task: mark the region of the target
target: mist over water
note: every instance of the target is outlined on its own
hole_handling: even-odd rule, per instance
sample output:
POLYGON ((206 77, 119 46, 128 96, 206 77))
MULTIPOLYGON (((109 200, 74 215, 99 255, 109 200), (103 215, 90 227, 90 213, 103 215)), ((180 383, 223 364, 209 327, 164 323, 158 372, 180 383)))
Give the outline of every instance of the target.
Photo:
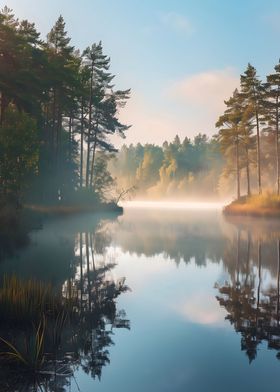
POLYGON ((213 210, 211 209, 217 210, 221 210, 226 202, 207 202, 191 200, 187 201, 178 201, 174 200, 164 201, 134 200, 132 201, 123 201, 121 204, 125 209, 130 208, 154 209, 165 209, 188 210, 213 210))

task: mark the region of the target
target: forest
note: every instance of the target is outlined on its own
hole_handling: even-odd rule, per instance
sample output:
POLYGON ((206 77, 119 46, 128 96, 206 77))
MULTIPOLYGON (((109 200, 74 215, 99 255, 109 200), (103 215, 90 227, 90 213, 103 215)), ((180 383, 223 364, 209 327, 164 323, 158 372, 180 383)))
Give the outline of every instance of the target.
POLYGON ((94 43, 81 51, 72 46, 65 27, 64 19, 60 15, 44 41, 33 24, 26 20, 18 20, 11 9, 4 7, 0 14, 0 178, 0 200, 2 205, 8 203, 18 206, 31 204, 44 205, 58 204, 99 205, 107 199, 107 189, 112 186, 113 180, 107 169, 107 155, 116 150, 109 137, 116 134, 123 138, 129 126, 121 123, 118 118, 120 109, 124 106, 130 94, 130 90, 117 90, 113 82, 114 76, 110 71, 110 58, 104 53, 102 43, 94 43))
POLYGON ((200 132, 192 141, 187 136, 182 142, 177 134, 172 142, 165 141, 162 146, 136 144, 128 146, 124 145, 116 156, 111 171, 117 178, 121 188, 128 189, 135 187, 137 194, 149 199, 168 198, 172 199, 193 197, 197 199, 222 198, 234 197, 238 200, 242 196, 260 195, 266 193, 279 195, 280 189, 279 154, 280 91, 280 63, 275 66, 274 71, 263 82, 258 76, 256 70, 250 63, 240 78, 240 88, 235 90, 230 98, 224 101, 225 105, 225 112, 217 119, 215 134, 210 138, 200 132))

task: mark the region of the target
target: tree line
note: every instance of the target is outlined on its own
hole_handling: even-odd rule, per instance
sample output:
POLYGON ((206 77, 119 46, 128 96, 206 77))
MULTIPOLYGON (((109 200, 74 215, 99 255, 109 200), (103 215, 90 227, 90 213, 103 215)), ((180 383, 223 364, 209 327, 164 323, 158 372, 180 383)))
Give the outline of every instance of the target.
POLYGON ((279 140, 280 104, 280 61, 274 68, 274 72, 267 76, 264 82, 258 77, 256 69, 249 63, 245 71, 240 77, 240 87, 234 91, 231 97, 225 101, 226 109, 217 121, 216 126, 219 129, 217 139, 224 155, 226 164, 225 169, 234 173, 236 178, 236 193, 238 200, 241 196, 241 175, 245 170, 247 187, 246 193, 249 197, 252 192, 251 180, 252 176, 252 172, 256 172, 257 181, 256 190, 258 194, 262 194, 264 187, 270 187, 278 196, 280 192, 279 140), (267 172, 267 168, 270 172, 270 182, 266 182, 267 172))
POLYGON ((161 146, 151 144, 123 145, 109 165, 110 170, 113 176, 117 177, 118 184, 121 189, 128 189, 135 185, 137 196, 152 198, 175 198, 200 195, 204 197, 206 191, 208 196, 216 196, 218 192, 219 180, 224 165, 222 155, 218 147, 218 142, 213 138, 209 139, 206 135, 200 133, 191 140, 187 136, 182 142, 177 134, 172 142, 165 141, 161 146))
POLYGON ((2 200, 13 199, 18 203, 23 200, 27 202, 52 203, 72 201, 77 199, 98 201, 103 199, 107 187, 111 185, 113 180, 107 169, 107 155, 116 150, 109 137, 115 134, 125 137, 125 133, 129 126, 119 122, 119 111, 129 98, 130 90, 117 90, 113 82, 114 76, 110 70, 110 58, 104 53, 102 43, 94 43, 82 51, 76 50, 66 32, 64 18, 60 16, 48 34, 46 40, 42 40, 34 24, 26 20, 18 20, 11 9, 4 7, 0 14, 0 191, 2 200))

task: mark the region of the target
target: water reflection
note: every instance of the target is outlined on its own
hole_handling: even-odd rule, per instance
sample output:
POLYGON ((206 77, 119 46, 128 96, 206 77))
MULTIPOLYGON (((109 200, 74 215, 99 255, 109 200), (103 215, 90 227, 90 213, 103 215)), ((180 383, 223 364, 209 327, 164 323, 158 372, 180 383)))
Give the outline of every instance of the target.
MULTIPOLYGON (((44 237, 41 232, 34 233, 32 238, 33 244, 18 257, 9 259, 9 274, 2 275, 2 283, 0 287, 0 335, 2 339, 0 345, 1 356, 0 363, 0 389, 4 391, 65 391, 76 381, 74 375, 78 369, 93 378, 101 378, 103 367, 110 363, 109 347, 113 344, 114 329, 131 327, 125 311, 117 308, 117 297, 128 290, 124 277, 114 280, 112 274, 115 264, 104 257, 104 250, 111 240, 104 222, 97 219, 91 221, 90 229, 87 220, 71 220, 72 226, 50 221, 44 229, 44 237), (54 279, 49 279, 51 271, 43 278, 44 270, 55 268, 56 264, 58 273, 54 279), (36 258, 40 265, 33 271, 27 268, 34 265, 36 258), (42 337, 43 347, 39 349, 38 336, 42 337), (21 265, 29 255, 29 264, 21 265), (32 280, 26 281, 27 275, 32 276, 32 280), (25 268, 25 274, 20 274, 25 268), (19 361, 19 355, 24 359, 19 361), (63 259, 58 258, 62 253, 63 259)), ((2 263, 3 270, 6 265, 2 263)), ((78 391, 80 386, 76 385, 78 391)))
POLYGON ((126 211, 124 217, 120 219, 113 229, 114 233, 114 241, 124 252, 128 252, 139 256, 143 255, 150 257, 157 255, 162 255, 166 258, 173 259, 177 265, 184 261, 187 265, 193 258, 197 266, 206 266, 207 259, 211 259, 214 262, 219 262, 223 256, 224 250, 224 230, 228 230, 228 225, 223 224, 220 212, 216 211, 166 210, 135 209, 131 208, 126 211))
POLYGON ((229 272, 229 280, 222 285, 215 285, 219 292, 217 299, 220 305, 226 309, 227 313, 226 319, 231 323, 236 332, 240 333, 241 339, 241 350, 245 352, 250 363, 257 357, 257 350, 261 343, 266 343, 268 349, 273 349, 277 351, 277 358, 280 358, 280 340, 279 307, 280 235, 279 225, 274 221, 249 220, 241 222, 236 219, 232 222, 236 225, 236 238, 228 242, 224 260, 229 272))
MULTIPOLYGON (((23 249, 0 263, 0 275, 17 276, 24 280, 31 277, 37 281, 50 283, 62 304, 72 304, 73 313, 63 325, 63 332, 54 339, 53 332, 58 316, 49 317, 44 355, 45 361, 40 373, 26 385, 27 375, 15 369, 0 367, 0 390, 32 390, 56 391, 62 390, 107 392, 109 390, 170 392, 220 390, 226 385, 229 391, 267 391, 276 389, 279 364, 275 359, 280 351, 279 308, 279 252, 280 226, 277 221, 237 219, 226 220, 217 210, 207 211, 134 209, 126 209, 124 216, 113 221, 96 219, 87 215, 46 221, 42 230, 30 233, 30 243, 23 249), (122 308, 126 310, 134 327, 128 334, 124 330, 131 326, 122 308), (123 295, 127 288, 123 275, 133 291, 128 295, 123 295)), ((8 335, 1 318, 4 313, 0 308, 0 337, 7 335, 17 346, 19 337, 26 333, 23 327, 8 335)), ((32 325, 28 333, 34 337, 34 329, 32 325)), ((1 308, 1 285, 0 281, 0 306, 1 308)), ((34 324, 38 327, 39 317, 34 324)))
POLYGON ((143 256, 149 258, 161 255, 165 258, 174 261, 177 265, 181 263, 189 264, 193 260, 197 266, 207 267, 207 262, 216 263, 222 262, 227 272, 233 275, 237 267, 243 270, 248 268, 248 258, 250 253, 250 265, 258 265, 258 250, 256 244, 258 240, 262 243, 263 267, 270 271, 271 275, 275 276, 277 272, 275 261, 277 254, 275 243, 280 237, 280 223, 276 220, 268 220, 232 217, 225 219, 219 211, 195 211, 185 210, 179 211, 165 210, 131 209, 126 210, 124 217, 120 217, 118 221, 110 226, 110 230, 113 235, 113 246, 120 248, 122 252, 132 255, 143 256), (239 250, 242 254, 237 265, 236 255, 239 250), (246 239, 251 236, 249 243, 246 239), (237 233, 239 229, 239 241, 237 233))
MULTIPOLYGON (((125 218, 121 219, 114 236, 115 245, 131 255, 144 256, 150 258, 160 255, 179 264, 183 262, 188 264, 192 261, 199 267, 209 268, 209 263, 222 263, 223 273, 227 278, 223 282, 213 283, 220 293, 217 297, 218 302, 227 312, 226 318, 241 336, 241 350, 245 352, 250 362, 256 358, 258 348, 261 343, 266 343, 268 349, 275 349, 280 359, 279 290, 279 277, 280 261, 279 257, 280 225, 277 220, 266 220, 246 218, 235 218, 225 219, 219 212, 213 211, 194 212, 190 211, 158 211, 135 209, 127 210, 125 218)), ((187 302, 184 308, 193 309, 192 301, 199 296, 200 288, 197 286, 197 292, 187 302)), ((198 318, 201 313, 200 309, 196 308, 194 319, 198 318)), ((210 306, 211 300, 206 298, 205 308, 210 306)))

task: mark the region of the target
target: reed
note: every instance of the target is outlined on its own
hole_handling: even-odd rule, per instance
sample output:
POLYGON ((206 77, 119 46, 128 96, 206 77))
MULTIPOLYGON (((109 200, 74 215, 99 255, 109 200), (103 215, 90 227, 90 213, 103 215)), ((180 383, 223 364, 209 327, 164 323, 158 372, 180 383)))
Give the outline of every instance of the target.
POLYGON ((44 356, 44 344, 46 324, 46 320, 44 316, 43 316, 39 323, 37 329, 32 333, 24 334, 22 337, 21 335, 18 343, 13 343, 5 339, 0 337, 0 340, 7 351, 0 352, 0 355, 4 357, 4 359, 10 361, 14 361, 30 370, 35 371, 39 370, 43 364, 44 356))
POLYGON ((0 290, 0 323, 5 327, 1 329, 5 337, 0 337, 0 358, 4 359, 8 364, 12 363, 22 367, 29 371, 38 372, 42 369, 44 362, 46 351, 50 352, 56 356, 61 341, 61 337, 68 317, 74 312, 75 304, 74 293, 68 293, 69 298, 66 299, 55 293, 51 285, 33 279, 27 280, 22 280, 15 276, 8 277, 6 275, 3 280, 3 284, 0 290), (12 335, 6 327, 7 324, 12 327, 12 335))
POLYGON ((3 280, 3 284, 0 290, 0 321, 5 321, 5 323, 19 324, 23 324, 26 322, 30 323, 30 319, 37 323, 41 318, 43 314, 56 314, 61 309, 62 305, 61 299, 59 295, 55 294, 50 284, 43 283, 34 279, 22 280, 15 276, 10 276, 12 277, 5 276, 3 280))

